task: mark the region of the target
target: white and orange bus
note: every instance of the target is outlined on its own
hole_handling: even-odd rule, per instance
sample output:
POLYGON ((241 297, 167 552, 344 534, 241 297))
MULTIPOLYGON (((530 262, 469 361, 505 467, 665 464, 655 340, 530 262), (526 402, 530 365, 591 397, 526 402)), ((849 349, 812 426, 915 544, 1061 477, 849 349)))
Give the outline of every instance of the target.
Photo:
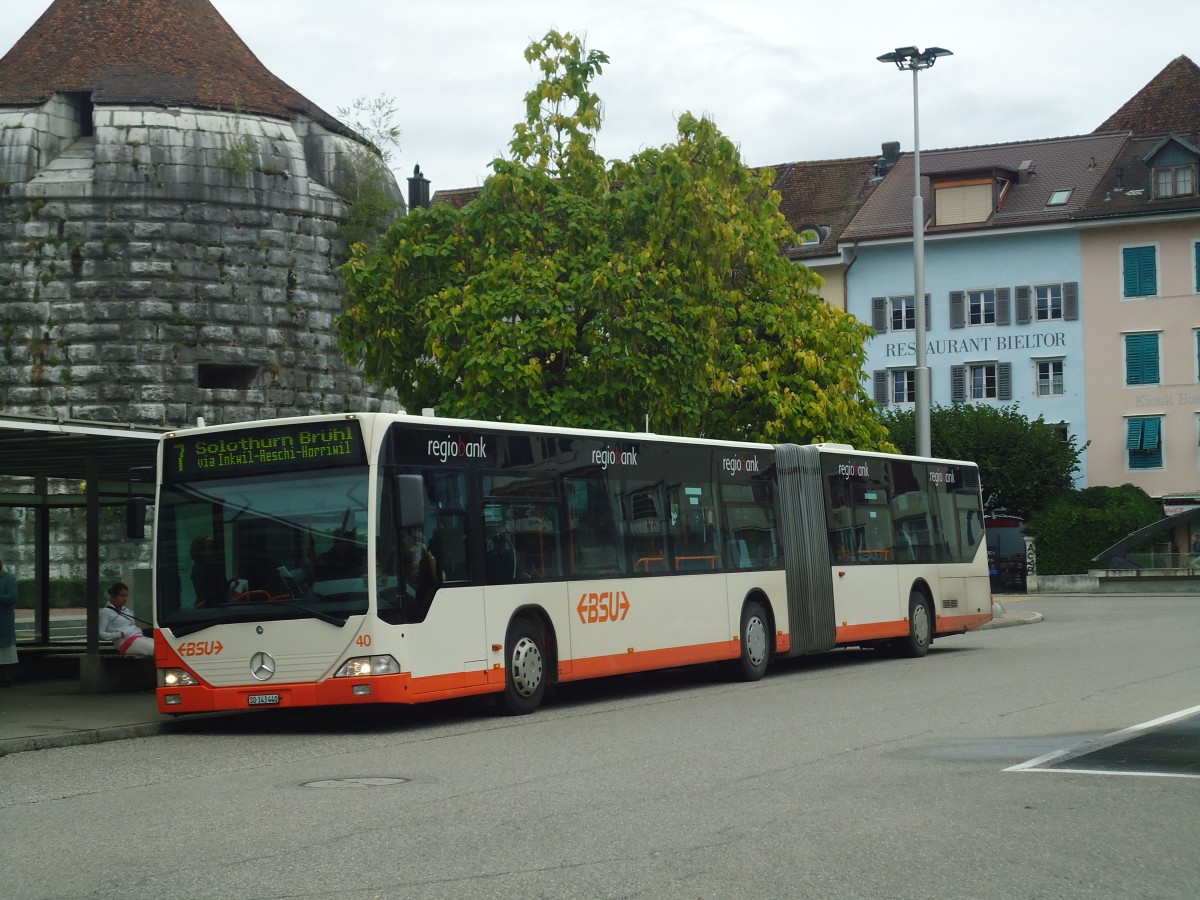
POLYGON ((508 712, 529 713, 554 683, 723 660, 736 678, 759 679, 771 660, 850 646, 873 646, 922 657, 935 637, 972 630, 992 618, 978 470, 972 463, 861 452, 845 445, 768 445, 371 413, 303 417, 188 429, 163 436, 155 524, 155 614, 159 709, 169 713, 335 704, 413 703, 494 692, 508 712))

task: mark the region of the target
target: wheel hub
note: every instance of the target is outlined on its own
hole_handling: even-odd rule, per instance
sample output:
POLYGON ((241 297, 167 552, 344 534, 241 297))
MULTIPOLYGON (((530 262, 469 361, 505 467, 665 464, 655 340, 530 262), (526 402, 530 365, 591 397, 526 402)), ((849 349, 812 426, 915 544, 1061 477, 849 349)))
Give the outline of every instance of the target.
POLYGON ((543 659, 536 643, 527 637, 522 637, 513 649, 511 667, 511 685, 517 693, 525 697, 531 696, 536 690, 542 679, 543 669, 543 659))

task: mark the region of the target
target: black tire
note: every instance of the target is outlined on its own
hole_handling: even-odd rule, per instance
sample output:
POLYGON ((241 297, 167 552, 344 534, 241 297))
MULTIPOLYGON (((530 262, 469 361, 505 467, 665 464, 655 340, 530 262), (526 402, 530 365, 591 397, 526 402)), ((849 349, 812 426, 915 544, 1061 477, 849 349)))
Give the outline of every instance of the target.
POLYGON ((739 632, 740 656, 732 665, 732 671, 735 677, 744 681, 757 681, 763 677, 770 661, 772 637, 766 611, 761 603, 750 599, 743 606, 739 632))
POLYGON ((509 626, 505 647, 506 680, 502 698, 503 709, 511 715, 523 715, 531 713, 539 707, 546 692, 548 676, 547 670, 548 662, 542 630, 538 625, 526 618, 517 618, 509 626))
POLYGON ((928 599, 919 591, 914 590, 910 593, 909 608, 909 635, 897 641, 896 646, 899 655, 910 658, 918 658, 926 656, 934 636, 934 616, 928 599))

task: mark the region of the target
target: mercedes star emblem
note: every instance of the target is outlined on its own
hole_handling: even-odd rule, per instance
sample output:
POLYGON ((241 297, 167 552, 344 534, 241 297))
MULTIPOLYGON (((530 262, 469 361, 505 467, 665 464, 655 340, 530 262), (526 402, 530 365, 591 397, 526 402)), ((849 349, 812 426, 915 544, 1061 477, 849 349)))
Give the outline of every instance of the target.
POLYGON ((267 681, 274 675, 276 668, 276 663, 273 657, 269 653, 263 652, 257 652, 251 657, 250 664, 250 673, 256 680, 263 681, 267 681))

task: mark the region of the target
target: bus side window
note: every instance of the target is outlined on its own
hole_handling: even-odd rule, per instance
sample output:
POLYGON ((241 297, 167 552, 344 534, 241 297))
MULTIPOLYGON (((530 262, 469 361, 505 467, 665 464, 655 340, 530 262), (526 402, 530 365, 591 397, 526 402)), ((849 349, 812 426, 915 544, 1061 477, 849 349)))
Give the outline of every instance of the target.
POLYGON ((569 519, 567 531, 567 556, 571 574, 586 577, 616 574, 624 571, 624 555, 620 532, 619 479, 609 480, 598 474, 563 479, 569 519))
POLYGON ((554 478, 539 475, 525 476, 490 475, 483 478, 485 500, 483 508, 484 527, 487 543, 485 550, 485 574, 489 581, 524 581, 557 578, 562 576, 560 510, 554 478))

